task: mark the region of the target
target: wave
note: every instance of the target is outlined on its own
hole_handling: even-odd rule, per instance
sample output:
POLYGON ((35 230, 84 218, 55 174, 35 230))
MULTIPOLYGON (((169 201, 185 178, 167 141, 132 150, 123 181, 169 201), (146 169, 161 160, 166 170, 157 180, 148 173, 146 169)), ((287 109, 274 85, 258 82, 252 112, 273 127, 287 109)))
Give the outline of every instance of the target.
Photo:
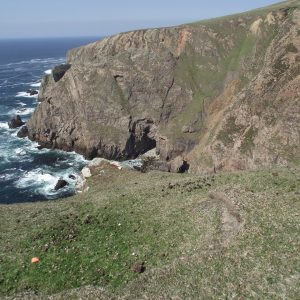
POLYGON ((48 75, 52 74, 52 70, 50 69, 47 70, 43 72, 48 75))
POLYGON ((25 103, 20 101, 16 103, 19 105, 24 106, 28 105, 25 103))
POLYGON ((0 182, 2 181, 6 181, 14 179, 16 176, 16 174, 14 173, 10 173, 6 174, 1 174, 0 177, 0 182))
POLYGON ((3 87, 13 87, 17 86, 28 85, 28 83, 22 82, 17 83, 13 84, 7 84, 8 82, 8 80, 5 84, 3 83, 4 84, 0 86, 3 87))
POLYGON ((17 115, 26 116, 32 114, 34 112, 35 108, 23 108, 21 109, 13 109, 8 112, 8 115, 17 115))
POLYGON ((42 82, 37 82, 35 83, 31 83, 30 86, 33 87, 40 87, 41 83, 42 82))
POLYGON ((30 95, 29 93, 25 92, 18 92, 16 96, 14 97, 18 97, 31 98, 37 98, 38 96, 38 94, 34 95, 30 95))
POLYGON ((0 122, 0 129, 9 129, 8 123, 6 122, 0 122))
POLYGON ((11 87, 20 86, 29 85, 31 87, 40 87, 41 83, 42 82, 20 82, 11 84, 7 84, 9 83, 8 80, 5 80, 5 82, 2 82, 0 86, 1 87, 11 87))
POLYGON ((15 153, 19 156, 21 156, 26 155, 26 151, 22 148, 17 148, 16 150, 15 148, 15 153))
POLYGON ((70 170, 65 170, 61 172, 57 172, 54 174, 45 169, 38 168, 33 170, 25 172, 22 177, 18 179, 15 183, 15 187, 22 189, 30 190, 37 195, 42 195, 50 199, 59 195, 66 192, 66 191, 70 192, 74 190, 76 181, 68 179, 68 175, 70 174, 70 170), (57 191, 55 189, 56 182, 60 179, 64 179, 70 184, 65 187, 57 191))
POLYGON ((11 63, 5 64, 1 64, 0 67, 9 67, 16 66, 24 64, 53 64, 65 61, 65 58, 61 57, 62 58, 51 58, 35 59, 25 60, 18 62, 11 63))
POLYGON ((50 195, 55 193, 54 187, 59 177, 53 175, 48 173, 44 173, 44 171, 40 168, 33 170, 25 173, 14 185, 18 188, 25 189, 29 189, 29 188, 33 189, 34 192, 38 194, 43 194, 46 196, 50 194, 50 195))

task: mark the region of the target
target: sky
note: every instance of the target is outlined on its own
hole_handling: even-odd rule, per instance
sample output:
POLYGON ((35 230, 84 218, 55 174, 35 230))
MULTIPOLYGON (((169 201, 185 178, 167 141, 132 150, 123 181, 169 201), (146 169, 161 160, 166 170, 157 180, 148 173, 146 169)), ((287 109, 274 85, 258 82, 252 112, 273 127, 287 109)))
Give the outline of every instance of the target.
POLYGON ((13 38, 60 37, 93 36, 104 36, 140 28, 170 26, 245 11, 279 2, 279 0, 161 0, 0 0, 0 39, 13 38))

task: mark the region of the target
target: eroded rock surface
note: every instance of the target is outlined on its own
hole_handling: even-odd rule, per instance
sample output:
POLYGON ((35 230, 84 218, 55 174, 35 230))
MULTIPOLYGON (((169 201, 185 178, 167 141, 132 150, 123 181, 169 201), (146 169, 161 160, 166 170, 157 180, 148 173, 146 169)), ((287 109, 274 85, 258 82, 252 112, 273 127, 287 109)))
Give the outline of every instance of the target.
POLYGON ((58 78, 52 74, 44 76, 39 95, 40 104, 27 124, 30 139, 38 141, 44 146, 82 153, 88 158, 101 157, 120 160, 134 158, 156 147, 161 159, 169 164, 171 170, 179 171, 178 162, 185 161, 194 172, 252 168, 262 165, 295 163, 300 160, 299 126, 300 122, 299 83, 299 9, 287 3, 282 6, 226 18, 169 28, 142 30, 119 34, 68 52, 67 65, 58 69, 58 78))

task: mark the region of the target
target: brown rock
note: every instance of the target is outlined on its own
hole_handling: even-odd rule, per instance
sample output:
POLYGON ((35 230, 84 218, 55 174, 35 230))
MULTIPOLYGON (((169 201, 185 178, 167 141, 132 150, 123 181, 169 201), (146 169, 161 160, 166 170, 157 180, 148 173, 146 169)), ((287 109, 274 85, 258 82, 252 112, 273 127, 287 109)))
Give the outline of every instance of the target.
POLYGON ((22 126, 26 123, 25 122, 24 123, 19 115, 17 115, 13 117, 8 123, 9 128, 14 129, 22 126))

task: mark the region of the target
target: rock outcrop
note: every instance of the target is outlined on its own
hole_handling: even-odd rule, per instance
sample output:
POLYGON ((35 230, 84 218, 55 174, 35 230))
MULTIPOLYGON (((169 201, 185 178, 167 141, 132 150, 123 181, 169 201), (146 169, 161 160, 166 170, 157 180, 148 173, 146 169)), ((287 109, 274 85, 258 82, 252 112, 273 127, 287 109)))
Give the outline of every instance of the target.
POLYGON ((20 138, 24 138, 28 136, 28 129, 26 125, 24 125, 24 127, 23 125, 19 131, 18 130, 17 136, 20 138))
POLYGON ((30 139, 35 140, 44 146, 82 153, 88 158, 101 157, 120 160, 134 158, 156 147, 161 159, 170 164, 170 170, 179 171, 188 166, 193 171, 254 168, 262 165, 295 163, 300 161, 299 126, 300 122, 299 79, 300 44, 299 39, 299 5, 294 0, 256 12, 169 28, 142 30, 124 33, 69 51, 66 64, 57 68, 43 79, 39 94, 40 104, 27 124, 30 139))
POLYGON ((59 179, 56 184, 54 188, 55 191, 56 189, 56 191, 61 189, 68 185, 69 184, 66 180, 62 179, 59 179))
POLYGON ((18 128, 24 125, 26 123, 24 122, 23 122, 20 116, 21 115, 17 115, 13 117, 8 123, 9 128, 12 129, 18 128))

